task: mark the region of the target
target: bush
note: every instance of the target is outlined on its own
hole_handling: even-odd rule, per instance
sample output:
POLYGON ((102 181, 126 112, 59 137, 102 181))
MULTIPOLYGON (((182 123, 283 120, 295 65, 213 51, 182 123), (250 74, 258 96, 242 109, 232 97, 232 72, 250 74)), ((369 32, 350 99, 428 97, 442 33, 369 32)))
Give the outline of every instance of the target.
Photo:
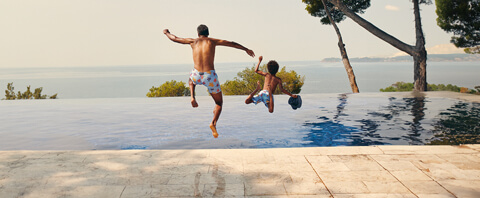
MULTIPOLYGON (((263 85, 264 81, 264 77, 260 75, 255 72, 255 66, 250 68, 246 68, 242 71, 238 73, 236 77, 231 81, 226 81, 221 87, 223 94, 228 95, 249 95, 252 91, 256 89, 257 83, 255 82, 259 81, 263 85)), ((282 79, 283 84, 282 85, 284 88, 293 94, 297 94, 301 92, 301 88, 304 84, 305 77, 299 75, 294 71, 292 70, 288 72, 286 71, 286 67, 284 66, 277 72, 276 76, 282 79)), ((260 66, 259 70, 265 71, 266 73, 267 69, 266 64, 260 66)), ((282 94, 281 90, 277 88, 274 94, 282 94)))
MULTIPOLYGON (((412 91, 414 87, 413 83, 397 82, 395 83, 390 86, 383 89, 380 89, 381 92, 399 92, 412 91)), ((428 84, 427 86, 427 90, 430 91, 447 91, 460 92, 461 88, 455 85, 450 84, 446 85, 442 84, 428 84)), ((475 89, 479 90, 477 91, 473 90, 469 90, 468 93, 476 94, 480 94, 480 86, 476 86, 475 89)))
MULTIPOLYGON (((27 86, 27 90, 24 92, 23 93, 19 91, 15 95, 13 84, 13 82, 7 84, 7 90, 5 90, 6 95, 5 93, 6 98, 4 98, 5 100, 26 99, 45 99, 49 96, 45 95, 42 95, 42 93, 43 87, 38 88, 37 87, 33 93, 30 91, 31 85, 27 86)), ((56 99, 57 97, 57 93, 49 97, 51 99, 56 99)))
POLYGON ((397 92, 412 91, 414 87, 413 83, 397 82, 396 83, 391 85, 392 86, 387 87, 384 89, 380 89, 381 92, 397 92))
POLYGON ((151 91, 146 94, 147 97, 163 97, 182 96, 189 96, 190 92, 188 87, 186 87, 186 83, 182 82, 183 81, 178 82, 174 80, 170 80, 172 81, 167 81, 163 84, 161 86, 157 87, 151 86, 153 87, 149 90, 151 91))

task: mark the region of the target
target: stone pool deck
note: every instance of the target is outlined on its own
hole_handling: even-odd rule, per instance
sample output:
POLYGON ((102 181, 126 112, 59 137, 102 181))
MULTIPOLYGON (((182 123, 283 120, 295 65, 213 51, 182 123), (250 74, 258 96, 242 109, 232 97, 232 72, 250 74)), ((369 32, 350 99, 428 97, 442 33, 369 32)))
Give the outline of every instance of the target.
POLYGON ((326 147, 259 149, 162 150, 110 150, 88 151, 0 151, 0 198, 19 197, 100 197, 104 198, 135 197, 480 197, 480 145, 463 145, 461 146, 379 146, 357 147, 326 147))

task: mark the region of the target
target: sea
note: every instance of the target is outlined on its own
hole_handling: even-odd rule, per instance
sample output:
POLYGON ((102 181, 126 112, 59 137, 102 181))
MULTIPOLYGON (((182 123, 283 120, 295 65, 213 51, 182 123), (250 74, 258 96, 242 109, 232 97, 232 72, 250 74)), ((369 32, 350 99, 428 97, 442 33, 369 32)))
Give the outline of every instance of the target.
MULTIPOLYGON (((58 93, 58 99, 107 98, 139 98, 146 97, 146 95, 153 86, 157 87, 166 82, 172 80, 188 82, 189 74, 193 67, 191 64, 159 64, 157 65, 147 65, 80 67, 22 68, 0 68, 0 87, 7 89, 7 83, 13 83, 15 92, 20 91, 24 92, 27 86, 31 86, 32 91, 39 86, 43 88, 42 94, 51 95, 58 93)), ((279 63, 281 67, 285 66, 287 71, 294 70, 300 75, 305 77, 305 83, 300 94, 339 93, 352 93, 344 65, 340 62, 302 61, 285 61, 279 63)), ((353 62, 352 66, 355 74, 357 84, 361 93, 376 92, 397 82, 413 82, 413 62, 353 62)), ((451 84, 472 89, 480 84, 480 62, 427 62, 427 83, 432 84, 451 84)), ((221 83, 235 78, 243 69, 253 67, 255 63, 233 62, 235 63, 216 63, 215 67, 221 83)), ((202 87, 197 87, 196 93, 200 96, 207 96, 208 92, 202 87)), ((4 98, 3 93, 0 98, 4 98)))

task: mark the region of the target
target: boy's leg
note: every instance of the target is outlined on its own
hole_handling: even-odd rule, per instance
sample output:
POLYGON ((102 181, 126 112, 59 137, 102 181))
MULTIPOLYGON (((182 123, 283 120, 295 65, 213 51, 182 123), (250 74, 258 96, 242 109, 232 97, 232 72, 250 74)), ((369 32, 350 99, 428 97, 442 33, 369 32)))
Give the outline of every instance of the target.
POLYGON ((252 99, 255 94, 259 91, 260 91, 261 88, 260 83, 261 82, 257 81, 257 86, 255 90, 249 95, 245 101, 246 104, 249 104, 253 102, 253 100, 252 99))
POLYGON ((195 95, 195 88, 196 86, 190 78, 189 79, 189 83, 191 98, 191 103, 193 108, 194 108, 198 107, 198 103, 196 102, 195 95))
POLYGON ((212 131, 212 135, 216 138, 218 137, 218 134, 216 129, 216 125, 222 110, 223 103, 223 99, 222 92, 218 92, 220 93, 211 94, 212 97, 215 102, 216 105, 215 105, 213 113, 214 115, 213 119, 210 125, 210 127, 212 131))
POLYGON ((271 94, 268 96, 270 97, 268 105, 269 112, 272 113, 274 112, 274 104, 273 95, 271 94))

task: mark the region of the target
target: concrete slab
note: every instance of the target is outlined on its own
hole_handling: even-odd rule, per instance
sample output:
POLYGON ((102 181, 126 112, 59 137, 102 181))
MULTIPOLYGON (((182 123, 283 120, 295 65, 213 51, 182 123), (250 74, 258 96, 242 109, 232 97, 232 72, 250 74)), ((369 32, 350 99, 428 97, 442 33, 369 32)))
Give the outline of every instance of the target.
POLYGON ((460 146, 389 146, 367 147, 341 147, 274 149, 230 149, 208 150, 124 150, 80 151, 0 151, 0 197, 163 197, 323 197, 480 197, 480 151, 477 145, 464 145, 460 146))

